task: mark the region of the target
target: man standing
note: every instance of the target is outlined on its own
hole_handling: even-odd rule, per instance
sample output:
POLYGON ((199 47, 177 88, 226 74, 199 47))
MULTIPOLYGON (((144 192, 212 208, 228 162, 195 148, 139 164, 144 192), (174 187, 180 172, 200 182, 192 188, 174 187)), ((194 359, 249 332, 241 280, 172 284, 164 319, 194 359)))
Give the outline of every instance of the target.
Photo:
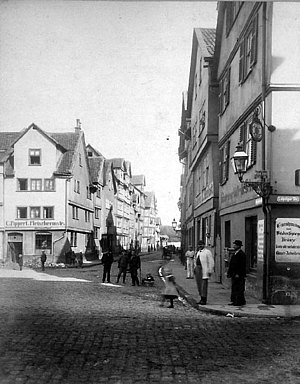
POLYGON ((111 267, 113 263, 114 259, 113 258, 113 253, 109 250, 108 252, 104 253, 102 258, 103 270, 102 282, 104 283, 106 278, 107 278, 107 283, 108 283, 112 282, 110 280, 111 267))
POLYGON ((241 306, 246 304, 244 293, 245 289, 246 267, 246 257, 245 253, 241 249, 242 245, 243 245, 241 240, 234 240, 233 245, 235 252, 232 256, 230 260, 227 275, 228 278, 231 278, 231 303, 228 305, 241 306))
POLYGON ((127 270, 128 264, 128 257, 125 251, 122 251, 121 256, 118 261, 118 265, 119 271, 117 277, 117 279, 116 283, 120 283, 119 282, 121 275, 123 275, 123 283, 125 284, 127 270))
POLYGON ((214 266, 214 260, 211 251, 206 248, 204 241, 200 240, 198 244, 198 250, 195 261, 195 275, 198 291, 201 298, 200 302, 197 303, 201 305, 206 305, 207 301, 208 284, 208 280, 213 272, 214 266))
POLYGON ((41 258, 39 259, 41 259, 42 271, 45 271, 45 265, 47 258, 46 254, 44 250, 42 250, 41 258))
POLYGON ((189 246, 189 250, 185 253, 186 261, 187 277, 185 278, 189 279, 193 279, 194 277, 194 258, 195 252, 194 254, 193 247, 191 246, 189 246))
POLYGON ((132 280, 132 286, 136 286, 135 285, 139 286, 138 271, 141 267, 141 262, 140 257, 135 251, 129 262, 130 271, 132 280))

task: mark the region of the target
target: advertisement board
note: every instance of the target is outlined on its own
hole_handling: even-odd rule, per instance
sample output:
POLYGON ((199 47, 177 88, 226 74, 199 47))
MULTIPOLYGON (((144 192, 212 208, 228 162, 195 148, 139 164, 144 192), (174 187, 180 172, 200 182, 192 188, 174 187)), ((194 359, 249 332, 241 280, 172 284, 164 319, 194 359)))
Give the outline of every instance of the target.
POLYGON ((296 262, 300 263, 300 218, 276 218, 275 237, 275 262, 296 262))

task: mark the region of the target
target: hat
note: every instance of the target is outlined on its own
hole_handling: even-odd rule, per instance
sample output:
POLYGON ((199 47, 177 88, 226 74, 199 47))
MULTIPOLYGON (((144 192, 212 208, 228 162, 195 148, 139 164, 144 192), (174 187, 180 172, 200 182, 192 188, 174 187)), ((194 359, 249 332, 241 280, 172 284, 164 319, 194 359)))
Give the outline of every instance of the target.
POLYGON ((201 239, 198 243, 198 245, 205 245, 205 242, 202 240, 201 239))
POLYGON ((236 240, 232 243, 240 247, 244 245, 243 244, 241 240, 236 240))

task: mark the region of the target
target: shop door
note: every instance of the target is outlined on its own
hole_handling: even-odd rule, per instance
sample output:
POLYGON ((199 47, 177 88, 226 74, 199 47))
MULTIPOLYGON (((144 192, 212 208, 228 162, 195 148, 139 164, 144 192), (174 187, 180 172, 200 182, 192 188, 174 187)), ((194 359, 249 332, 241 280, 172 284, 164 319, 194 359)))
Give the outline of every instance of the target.
POLYGON ((23 254, 23 235, 18 233, 11 233, 13 234, 8 234, 8 259, 13 262, 17 262, 18 260, 18 256, 19 254, 23 254))
POLYGON ((245 252, 247 256, 247 272, 251 271, 256 270, 257 264, 257 216, 254 216, 250 217, 246 217, 245 220, 245 252))

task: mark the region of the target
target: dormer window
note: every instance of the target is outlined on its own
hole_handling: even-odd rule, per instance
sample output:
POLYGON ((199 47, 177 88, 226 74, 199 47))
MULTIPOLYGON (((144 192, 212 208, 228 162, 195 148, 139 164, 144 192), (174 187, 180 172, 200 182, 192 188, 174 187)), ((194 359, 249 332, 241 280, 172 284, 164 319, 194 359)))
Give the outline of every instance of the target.
POLYGON ((29 149, 29 165, 41 165, 41 149, 29 149))

